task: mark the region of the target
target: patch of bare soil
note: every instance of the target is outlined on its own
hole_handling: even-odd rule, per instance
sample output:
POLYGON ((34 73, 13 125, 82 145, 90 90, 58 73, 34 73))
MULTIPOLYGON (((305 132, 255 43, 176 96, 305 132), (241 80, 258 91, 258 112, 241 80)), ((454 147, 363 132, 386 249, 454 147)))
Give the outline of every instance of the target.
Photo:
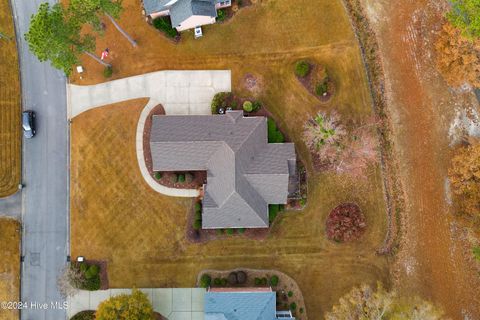
POLYGON ((431 299, 443 307, 452 319, 480 319, 480 297, 476 291, 480 284, 480 280, 469 260, 466 244, 452 219, 452 208, 449 204, 445 186, 451 151, 449 147, 448 130, 456 105, 471 102, 472 93, 467 90, 451 90, 436 71, 434 65, 434 46, 435 33, 439 30, 446 7, 446 2, 422 0, 401 2, 362 0, 378 37, 385 74, 385 91, 394 132, 395 151, 400 164, 400 177, 404 187, 406 208, 401 217, 402 226, 401 241, 393 274, 399 289, 409 294, 413 292, 431 299))

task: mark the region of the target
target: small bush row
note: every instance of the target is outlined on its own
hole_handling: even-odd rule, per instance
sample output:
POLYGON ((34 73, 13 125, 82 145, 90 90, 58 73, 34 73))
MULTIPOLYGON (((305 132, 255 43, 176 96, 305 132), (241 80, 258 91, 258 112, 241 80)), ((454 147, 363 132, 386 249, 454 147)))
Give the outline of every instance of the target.
POLYGON ((271 143, 281 143, 285 142, 285 138, 281 131, 278 129, 276 123, 270 118, 267 119, 268 135, 268 142, 271 143))
POLYGON ((193 229, 198 230, 200 230, 202 226, 202 205, 200 202, 196 202, 194 205, 194 210, 195 210, 194 214, 193 229))
POLYGON ((261 102, 257 101, 252 102, 248 100, 243 103, 243 110, 246 112, 255 112, 259 110, 262 106, 261 102))
POLYGON ((237 234, 242 234, 247 230, 244 228, 228 228, 226 229, 217 229, 216 231, 218 235, 222 235, 225 234, 230 235, 234 235, 236 231, 237 234))
POLYGON ((152 21, 153 25, 156 29, 161 31, 170 38, 174 38, 177 37, 178 33, 176 29, 172 27, 170 17, 166 16, 167 17, 161 17, 157 18, 152 21))

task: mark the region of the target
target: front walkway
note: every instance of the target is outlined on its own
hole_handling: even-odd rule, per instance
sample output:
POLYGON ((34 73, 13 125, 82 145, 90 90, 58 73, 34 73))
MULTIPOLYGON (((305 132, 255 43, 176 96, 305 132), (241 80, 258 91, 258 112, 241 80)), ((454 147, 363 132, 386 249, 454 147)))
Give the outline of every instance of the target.
MULTIPOLYGON (((202 288, 148 288, 139 290, 144 292, 152 303, 154 311, 158 312, 169 320, 204 320, 204 298, 206 290, 202 288)), ((69 318, 81 311, 88 310, 96 310, 99 304, 103 301, 113 296, 126 293, 130 294, 132 289, 111 289, 110 290, 88 291, 82 290, 72 297, 67 298, 68 306, 67 314, 69 318)))
POLYGON ((183 189, 171 188, 161 185, 150 176, 144 160, 143 143, 143 133, 146 119, 149 113, 156 105, 161 104, 164 108, 166 115, 210 115, 211 111, 210 105, 214 95, 219 92, 231 92, 231 70, 212 70, 210 71, 160 71, 126 78, 89 86, 81 86, 69 84, 67 88, 68 116, 70 120, 80 114, 91 109, 123 101, 146 97, 150 99, 141 114, 137 125, 136 142, 137 159, 142 176, 149 186, 156 191, 169 196, 186 197, 197 197, 200 192, 195 189, 183 189))

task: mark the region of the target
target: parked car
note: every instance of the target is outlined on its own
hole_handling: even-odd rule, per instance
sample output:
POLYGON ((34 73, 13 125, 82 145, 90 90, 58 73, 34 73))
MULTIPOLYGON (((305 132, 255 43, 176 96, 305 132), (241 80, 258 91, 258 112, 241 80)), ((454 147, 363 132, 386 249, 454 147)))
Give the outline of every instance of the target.
POLYGON ((36 116, 34 111, 29 110, 22 112, 22 125, 24 133, 24 137, 28 139, 29 139, 34 137, 36 132, 35 129, 35 118, 36 116))

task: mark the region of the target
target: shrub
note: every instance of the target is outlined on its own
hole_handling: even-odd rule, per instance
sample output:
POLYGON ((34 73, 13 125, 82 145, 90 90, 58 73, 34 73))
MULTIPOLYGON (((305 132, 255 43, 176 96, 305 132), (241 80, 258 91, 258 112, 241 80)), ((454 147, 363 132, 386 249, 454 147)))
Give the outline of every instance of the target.
POLYGON ((70 320, 95 320, 95 311, 91 310, 86 310, 88 311, 82 311, 74 315, 70 320))
POLYGON ((215 278, 213 282, 215 284, 213 285, 220 286, 221 284, 221 279, 219 278, 215 278))
POLYGON ((209 287, 211 284, 211 280, 212 282, 211 276, 207 274, 203 274, 200 279, 200 287, 205 288, 209 287))
POLYGON ((292 302, 289 307, 291 309, 289 310, 295 311, 297 307, 296 303, 294 302, 292 302))
POLYGON ((267 119, 268 135, 268 142, 271 143, 281 143, 285 142, 285 138, 284 136, 278 129, 275 122, 270 118, 267 119))
POLYGON ((233 95, 229 92, 220 92, 216 94, 215 94, 212 100, 211 106, 211 110, 212 114, 217 114, 220 107, 226 108, 227 106, 227 100, 233 95))
POLYGON ((81 264, 80 262, 79 268, 82 273, 85 273, 88 269, 88 264, 86 262, 82 262, 81 264))
POLYGON ((288 297, 292 297, 293 296, 293 292, 292 291, 288 291, 288 294, 287 292, 288 297))
POLYGON ((88 269, 84 274, 86 278, 87 279, 91 279, 99 274, 99 269, 100 269, 97 265, 93 264, 89 266, 88 269))
POLYGON ((273 286, 277 286, 279 282, 279 280, 278 276, 274 275, 271 277, 270 278, 270 285, 273 286))
POLYGON ((101 283, 99 275, 96 276, 90 279, 87 279, 87 280, 80 289, 84 290, 93 291, 99 290, 101 286, 101 283))
POLYGON ((194 220, 201 220, 202 218, 202 213, 197 211, 198 212, 195 212, 194 216, 194 220))
POLYGON ((238 282, 237 273, 235 272, 231 272, 228 276, 228 282, 230 285, 234 285, 238 284, 238 282))
POLYGON ((261 286, 261 279, 259 278, 255 278, 254 281, 255 285, 259 286, 260 284, 261 286))
POLYGON ((162 177, 162 173, 160 172, 156 172, 154 173, 155 179, 160 180, 162 177))
POLYGON ((234 229, 230 228, 226 229, 226 234, 229 235, 233 235, 234 233, 234 229))
POLYGON ((269 222, 272 223, 274 221, 278 214, 279 210, 279 205, 277 204, 270 204, 269 207, 269 222))
POLYGON ((106 78, 110 78, 112 76, 113 72, 113 68, 110 66, 108 66, 104 68, 103 73, 104 77, 106 78))
POLYGON ((237 274, 237 280, 238 284, 243 284, 245 283, 247 279, 247 275, 246 273, 242 271, 238 271, 237 274))
POLYGON ((186 173, 185 175, 185 179, 186 183, 192 183, 194 179, 194 178, 193 174, 189 173, 186 173))
POLYGON ((221 280, 221 284, 222 286, 226 286, 228 282, 226 278, 222 278, 221 280))
POLYGON ((258 101, 254 101, 253 104, 253 111, 259 111, 257 110, 261 109, 262 105, 262 103, 258 101))
POLYGON ((246 112, 252 112, 253 110, 253 105, 251 101, 245 101, 243 104, 243 110, 246 112))
POLYGON ((237 3, 240 8, 243 4, 243 1, 241 0, 237 0, 237 3))
POLYGON ((176 176, 178 184, 179 183, 184 183, 185 181, 185 174, 177 174, 176 176))
POLYGON ((216 234, 219 235, 223 235, 224 231, 224 229, 216 229, 216 234))
POLYGON ((302 308, 300 308, 299 311, 302 315, 304 313, 304 309, 302 308))
POLYGON ((196 202, 194 206, 195 212, 200 212, 201 214, 202 210, 202 206, 200 202, 196 202))
POLYGON ((328 92, 328 82, 326 81, 322 81, 324 82, 317 83, 315 87, 315 91, 316 95, 321 96, 322 96, 328 92))
POLYGON ((178 34, 177 30, 176 29, 172 27, 170 18, 168 16, 166 17, 160 17, 153 20, 153 26, 157 29, 161 31, 169 37, 171 38, 175 38, 178 34))
POLYGON ((297 62, 295 66, 295 75, 297 75, 299 77, 306 77, 310 71, 310 65, 307 61, 303 60, 301 60, 297 62))
POLYGON ((246 229, 244 228, 238 228, 237 230, 238 234, 243 234, 244 233, 246 229))
POLYGON ((230 105, 230 106, 233 110, 237 109, 238 105, 237 101, 232 101, 230 105))
POLYGON ((171 174, 169 178, 170 183, 176 183, 177 181, 177 174, 171 174))
POLYGON ((262 278, 261 279, 261 285, 263 285, 263 286, 267 285, 268 281, 269 280, 265 277, 264 277, 262 278))
POLYGON ((198 219, 194 221, 192 226, 194 230, 200 230, 202 226, 202 221, 198 219))
POLYGON ((217 11, 217 18, 216 18, 218 22, 223 22, 227 17, 226 11, 223 9, 221 9, 217 11))
POLYGON ((134 289, 131 294, 122 294, 110 297, 109 299, 102 301, 98 307, 95 315, 97 320, 108 320, 112 319, 121 320, 131 319, 144 320, 150 320, 154 319, 153 311, 153 307, 149 299, 146 294, 138 290, 134 289))
POLYGON ((472 251, 474 256, 476 260, 480 262, 480 246, 476 246, 478 247, 474 247, 472 251))

